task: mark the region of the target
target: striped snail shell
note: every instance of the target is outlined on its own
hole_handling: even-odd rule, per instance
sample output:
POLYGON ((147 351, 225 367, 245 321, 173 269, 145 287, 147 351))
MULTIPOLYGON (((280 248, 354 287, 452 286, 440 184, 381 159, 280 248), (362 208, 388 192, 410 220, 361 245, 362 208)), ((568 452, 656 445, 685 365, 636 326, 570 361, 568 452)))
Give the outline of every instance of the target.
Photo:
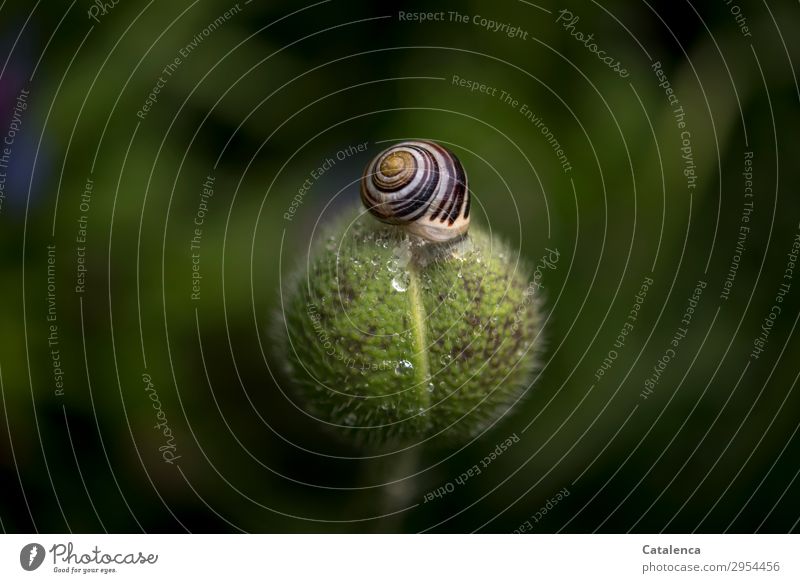
POLYGON ((361 199, 366 208, 382 222, 403 226, 407 231, 430 241, 439 242, 450 240, 465 233, 469 229, 470 198, 465 171, 455 154, 434 142, 419 140, 399 143, 378 154, 367 167, 361 182, 361 199))

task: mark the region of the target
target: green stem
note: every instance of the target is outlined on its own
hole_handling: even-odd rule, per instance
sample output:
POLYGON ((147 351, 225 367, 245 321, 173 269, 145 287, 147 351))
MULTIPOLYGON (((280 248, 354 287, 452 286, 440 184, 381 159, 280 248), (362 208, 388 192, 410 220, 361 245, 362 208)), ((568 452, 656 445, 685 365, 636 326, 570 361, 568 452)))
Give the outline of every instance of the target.
POLYGON ((419 282, 419 276, 415 262, 411 261, 409 265, 409 285, 408 289, 411 309, 411 322, 415 345, 415 351, 419 355, 415 369, 417 373, 417 391, 420 403, 424 403, 426 410, 430 405, 430 394, 426 387, 430 381, 430 366, 426 335, 426 313, 419 282))

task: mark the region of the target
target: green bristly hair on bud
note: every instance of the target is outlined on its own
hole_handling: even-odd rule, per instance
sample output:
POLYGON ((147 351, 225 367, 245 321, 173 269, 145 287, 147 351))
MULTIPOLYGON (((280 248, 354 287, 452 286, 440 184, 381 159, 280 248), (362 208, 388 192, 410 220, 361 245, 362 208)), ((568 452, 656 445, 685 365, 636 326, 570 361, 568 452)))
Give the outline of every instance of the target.
POLYGON ((460 443, 480 433, 514 404, 531 383, 536 369, 540 326, 539 301, 528 286, 527 273, 516 254, 476 225, 467 235, 447 243, 428 243, 394 226, 382 224, 368 215, 351 216, 333 227, 282 290, 283 309, 277 322, 286 372, 300 407, 351 443, 378 446, 414 443, 430 438, 460 443))

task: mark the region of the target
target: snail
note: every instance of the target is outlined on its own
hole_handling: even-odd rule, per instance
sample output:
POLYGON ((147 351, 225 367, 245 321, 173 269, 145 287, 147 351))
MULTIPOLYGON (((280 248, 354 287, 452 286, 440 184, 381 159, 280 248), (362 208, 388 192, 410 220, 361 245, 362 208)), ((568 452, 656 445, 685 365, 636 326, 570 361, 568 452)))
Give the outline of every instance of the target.
POLYGON ((466 233, 469 227, 470 199, 466 174, 460 161, 452 152, 434 142, 419 140, 399 143, 379 153, 368 165, 361 180, 361 199, 368 211, 383 222, 402 226, 406 231, 433 242, 449 241, 466 233))

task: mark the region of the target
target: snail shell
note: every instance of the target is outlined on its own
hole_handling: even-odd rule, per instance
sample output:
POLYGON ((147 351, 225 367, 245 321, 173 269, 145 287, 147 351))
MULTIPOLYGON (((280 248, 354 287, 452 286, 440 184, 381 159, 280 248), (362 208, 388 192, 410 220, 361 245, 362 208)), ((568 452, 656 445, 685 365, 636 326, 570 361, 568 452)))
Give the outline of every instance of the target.
POLYGON ((426 141, 406 141, 393 146, 378 154, 367 167, 361 182, 361 199, 366 208, 382 222, 403 226, 407 231, 430 241, 439 242, 450 240, 465 233, 469 229, 470 198, 465 171, 455 154, 434 142, 426 141))

